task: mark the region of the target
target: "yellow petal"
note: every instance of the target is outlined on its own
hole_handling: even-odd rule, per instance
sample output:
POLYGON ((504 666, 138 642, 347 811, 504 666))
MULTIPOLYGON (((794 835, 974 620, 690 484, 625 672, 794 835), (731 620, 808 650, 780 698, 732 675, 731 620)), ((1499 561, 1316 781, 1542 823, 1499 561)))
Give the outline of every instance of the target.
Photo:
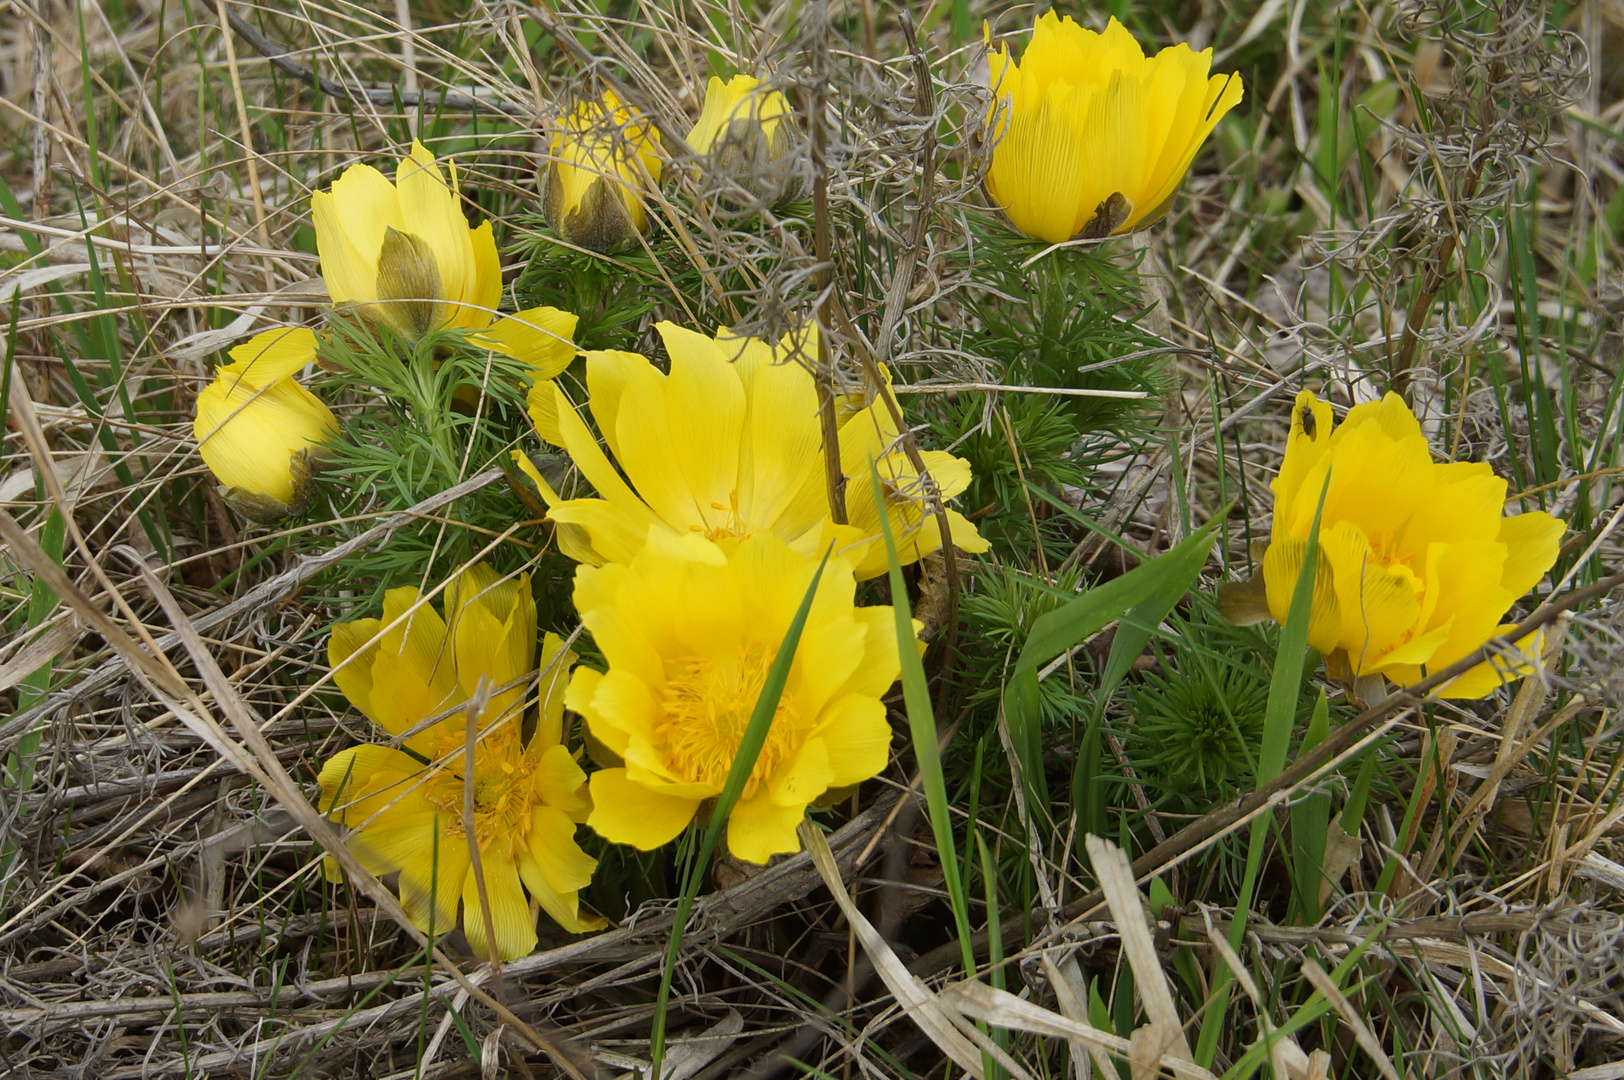
POLYGON ((325 762, 318 776, 320 791, 318 807, 337 821, 348 824, 361 824, 378 815, 394 817, 430 809, 419 791, 408 782, 423 771, 423 766, 409 755, 390 747, 372 744, 362 744, 339 753, 325 762))
POLYGON ((729 851, 737 858, 746 862, 764 865, 773 854, 792 853, 800 850, 800 842, 796 831, 805 814, 805 806, 781 806, 763 792, 750 799, 743 799, 735 807, 727 822, 727 840, 729 851))
POLYGON ((1345 521, 1320 533, 1321 550, 1332 568, 1341 620, 1339 642, 1346 651, 1354 674, 1362 674, 1399 640, 1416 626, 1421 614, 1421 604, 1417 595, 1422 583, 1404 565, 1385 565, 1377 559, 1365 534, 1354 523, 1345 521))
POLYGON ((292 507, 302 499, 301 485, 309 482, 303 455, 314 452, 338 433, 337 420, 326 406, 291 378, 282 378, 261 389, 233 375, 223 375, 203 388, 198 395, 193 429, 203 461, 223 486, 262 495, 292 507))
POLYGON ((691 820, 701 800, 676 798, 658 794, 628 780, 625 769, 602 769, 591 775, 593 809, 587 824, 610 842, 628 844, 643 850, 652 850, 674 839, 691 820))
POLYGON ((528 575, 520 574, 517 579, 499 579, 492 568, 480 563, 460 575, 457 589, 448 589, 447 606, 453 613, 452 633, 456 652, 458 682, 465 697, 472 697, 481 679, 492 696, 480 724, 484 727, 523 703, 527 689, 523 686, 498 693, 493 691, 535 671, 536 611, 528 575))
POLYGON ((1311 472, 1318 476, 1319 482, 1312 485, 1309 495, 1317 504, 1324 474, 1319 469, 1329 448, 1333 424, 1331 404, 1318 399, 1311 391, 1303 390, 1298 393, 1293 406, 1291 427, 1280 473, 1271 483, 1275 498, 1275 538, 1291 536, 1290 527, 1302 516, 1297 508, 1303 497, 1304 482, 1311 472))
MULTIPOLYGON (((591 808, 586 792, 587 776, 568 749, 564 745, 556 744, 543 751, 536 763, 534 775, 537 792, 544 803, 555 808, 575 820, 584 820, 585 812, 591 808)), ((533 750, 535 743, 534 737, 529 748, 533 750)))
POLYGON ((540 704, 537 726, 532 738, 532 744, 547 748, 563 742, 563 696, 570 679, 570 671, 578 659, 577 654, 565 647, 563 638, 551 631, 544 635, 541 653, 538 663, 539 675, 539 687, 537 693, 540 704))
POLYGON ((381 173, 367 164, 352 165, 333 183, 330 193, 316 192, 312 197, 312 216, 323 275, 333 305, 369 304, 376 300, 378 262, 387 229, 407 230, 395 188, 381 173))
POLYGON ((796 655, 795 672, 798 677, 795 695, 797 708, 816 716, 843 687, 851 675, 866 658, 863 651, 867 627, 853 615, 822 621, 805 629, 796 655))
POLYGON ((883 702, 874 697, 855 693, 844 696, 825 708, 815 731, 827 745, 838 749, 828 757, 831 769, 827 784, 831 788, 846 787, 882 773, 889 762, 889 750, 893 735, 883 702))
MULTIPOLYGON (((1273 540, 1265 553, 1263 570, 1270 610, 1275 620, 1283 624, 1286 620, 1306 552, 1307 540, 1273 540)), ((1328 654, 1338 646, 1343 620, 1337 596, 1334 576, 1330 562, 1320 552, 1316 565, 1308 640, 1310 645, 1323 654, 1328 654)))
POLYGON ((789 764, 774 774, 767 788, 770 799, 777 805, 802 811, 829 789, 836 773, 830 761, 829 747, 822 738, 813 737, 807 739, 789 764))
POLYGON ((592 916, 582 917, 579 911, 578 895, 577 891, 561 892, 554 887, 533 857, 528 854, 521 854, 517 866, 522 880, 530 893, 541 907, 566 932, 580 934, 602 929, 607 925, 607 919, 592 916))
POLYGON ((468 325, 477 327, 486 325, 500 303, 502 295, 502 270, 490 221, 484 221, 471 231, 469 237, 473 255, 473 280, 468 286, 464 298, 471 321, 468 325), (482 316, 487 322, 476 321, 482 316))
POLYGON ((538 380, 551 379, 568 367, 577 352, 572 339, 579 316, 549 307, 536 307, 508 316, 500 316, 491 327, 473 340, 478 344, 494 349, 530 365, 532 376, 538 380))
MULTIPOLYGON (((1508 684, 1538 671, 1538 659, 1542 650, 1543 635, 1540 630, 1521 638, 1512 648, 1496 654, 1446 684, 1436 692, 1439 697, 1456 699, 1481 699, 1508 684)), ((1501 635, 1513 629, 1511 625, 1495 627, 1494 635, 1501 635)))
POLYGON ((755 78, 739 73, 724 83, 719 77, 709 78, 700 116, 686 137, 687 144, 698 154, 706 154, 736 115, 749 116, 747 101, 759 84, 755 78))
MULTIPOLYGON (((513 960, 531 953, 537 942, 534 920, 514 863, 486 857, 483 864, 486 897, 489 907, 490 921, 495 933, 497 956, 503 960, 513 960)), ((465 880, 462 891, 464 932, 475 955, 482 958, 490 956, 484 908, 480 901, 476 876, 471 870, 465 880)))
POLYGON ((1555 562, 1566 523, 1540 510, 1504 518, 1500 523, 1498 540, 1508 548, 1501 581, 1502 587, 1514 597, 1520 597, 1540 581, 1555 562))
POLYGON ((437 826, 430 834, 402 837, 412 845, 401 852, 402 863, 398 885, 402 906, 413 923, 420 930, 437 936, 453 930, 457 923, 457 904, 468 875, 470 860, 466 845, 437 826))
POLYGON ((329 664, 333 672, 333 680, 353 706, 369 717, 372 713, 370 701, 372 688, 371 668, 377 654, 377 646, 367 644, 377 636, 382 624, 378 619, 361 619, 354 621, 334 624, 331 630, 328 648, 329 664))
POLYGON ((671 360, 670 373, 664 387, 671 445, 684 488, 691 494, 700 523, 707 534, 738 528, 740 456, 745 414, 744 388, 715 340, 666 322, 656 324, 671 360))
POLYGON ((1053 244, 1072 239, 1111 192, 1093 179, 1089 149, 1082 138, 1081 115, 1086 106, 1085 91, 1075 90, 1069 94, 1046 97, 1033 108, 1009 111, 1006 128, 996 142, 986 180, 989 197, 1003 210, 1018 231, 1053 244))
POLYGON ((316 360, 318 340, 313 330, 305 327, 281 327, 261 332, 247 342, 231 348, 230 355, 234 362, 217 370, 219 375, 230 374, 256 387, 268 386, 283 378, 292 376, 316 360))
POLYGON ((418 238, 424 243, 437 269, 440 289, 437 297, 448 301, 442 325, 476 327, 489 325, 490 312, 462 306, 476 300, 476 287, 480 284, 469 227, 458 197, 452 192, 432 154, 414 141, 412 154, 399 162, 396 175, 397 198, 405 228, 400 230, 418 238))

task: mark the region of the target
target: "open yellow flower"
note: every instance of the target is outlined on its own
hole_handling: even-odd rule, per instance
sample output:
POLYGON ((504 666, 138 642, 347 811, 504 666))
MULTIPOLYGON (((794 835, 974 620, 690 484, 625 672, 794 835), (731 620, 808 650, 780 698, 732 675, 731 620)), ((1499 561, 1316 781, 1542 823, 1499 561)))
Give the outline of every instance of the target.
POLYGON ((323 276, 334 305, 354 307, 362 316, 383 321, 403 335, 414 340, 439 329, 460 329, 475 332, 474 342, 528 363, 539 378, 550 378, 565 368, 576 353, 572 339, 578 316, 549 307, 537 307, 502 317, 495 312, 502 296, 501 268, 489 220, 472 229, 464 215, 453 166, 449 185, 432 153, 414 140, 410 155, 399 162, 394 183, 368 164, 350 165, 328 191, 312 194, 312 213, 323 276))
MULTIPOLYGON (((1332 671, 1352 681, 1379 675, 1404 686, 1467 655, 1504 629, 1499 620, 1554 564, 1564 523, 1542 511, 1504 517, 1506 484, 1487 463, 1435 463, 1417 420, 1399 395, 1354 407, 1334 429, 1330 405, 1304 390, 1296 399, 1287 449, 1280 474, 1272 483, 1276 507, 1271 540, 1263 559, 1262 583, 1269 617, 1284 622, 1306 550, 1308 532, 1325 489, 1309 644, 1327 656, 1332 671)), ((1497 656, 1450 682, 1440 692, 1445 697, 1478 698, 1531 671, 1529 665, 1497 656)))
MULTIPOLYGON (((848 526, 835 525, 829 515, 815 380, 795 355, 815 351, 815 331, 802 338, 787 337, 775 346, 721 329, 714 339, 665 321, 656 325, 671 359, 668 376, 639 354, 620 352, 587 353, 588 405, 621 472, 617 471, 559 386, 538 384, 529 395, 530 413, 542 438, 565 449, 600 497, 562 500, 522 455, 517 459, 542 490, 564 554, 586 563, 629 562, 646 541, 651 527, 723 541, 770 531, 803 555, 819 554, 831 542, 857 559, 860 579, 884 573, 887 566, 869 481, 869 461, 875 458, 894 498, 886 500, 904 564, 940 548, 933 518, 921 524, 923 494, 916 475, 900 452, 883 400, 849 414, 841 429, 842 460, 847 476, 848 526)), ((948 496, 962 490, 969 478, 968 464, 946 453, 932 452, 925 460, 948 496)), ((969 551, 985 551, 987 544, 954 512, 954 542, 969 551)))
MULTIPOLYGON (((593 773, 590 826, 607 839, 649 850, 677 837, 705 800, 719 796, 771 664, 816 570, 817 561, 792 551, 782 540, 764 533, 719 545, 694 534, 676 536, 655 531, 630 564, 578 568, 574 598, 578 611, 609 664, 606 674, 577 667, 565 697, 566 706, 583 714, 594 737, 625 763, 593 773)), ((891 731, 881 699, 900 673, 894 619, 890 607, 855 608, 851 563, 835 556, 824 570, 771 731, 727 826, 728 847, 737 858, 756 863, 800 848, 796 830, 808 806, 826 792, 868 779, 886 767, 891 731)))
POLYGON ((612 91, 606 91, 601 100, 583 100, 561 118, 549 142, 549 159, 540 176, 544 212, 551 226, 569 243, 606 253, 629 245, 647 229, 648 220, 643 198, 659 181, 662 168, 661 146, 657 131, 646 120, 637 120, 612 91))
POLYGON ((767 88, 751 76, 739 74, 724 82, 718 77, 710 77, 701 113, 685 140, 696 153, 706 157, 712 167, 760 199, 771 202, 786 194, 791 174, 790 152, 795 142, 792 113, 783 93, 767 88))
POLYGON ((217 369, 215 379, 197 395, 194 429, 200 455, 221 484, 224 499, 255 522, 268 523, 305 508, 314 492, 313 476, 322 444, 336 435, 339 427, 330 409, 291 377, 316 357, 315 334, 307 328, 269 330, 230 350, 233 362, 217 369))
POLYGON ((1005 48, 989 55, 990 83, 996 99, 990 136, 994 141, 986 191, 1022 233, 1052 243, 1124 233, 1151 225, 1163 215, 1194 157, 1220 118, 1243 98, 1239 75, 1209 75, 1212 49, 1195 52, 1181 42, 1148 59, 1130 33, 1113 17, 1102 35, 1048 11, 1038 19, 1025 55, 1018 63, 1005 48))
POLYGON ((477 956, 487 956, 488 942, 470 851, 478 849, 499 956, 510 960, 533 950, 536 940, 534 912, 525 892, 565 930, 576 933, 603 927, 605 921, 579 912, 578 891, 589 882, 597 864, 574 841, 577 824, 587 817, 586 776, 563 743, 563 691, 574 656, 556 635, 547 634, 542 652, 539 718, 529 739, 522 737, 526 691, 536 671, 536 612, 527 575, 504 581, 483 563, 465 571, 445 589, 449 627, 413 586, 388 591, 382 618, 335 624, 328 648, 335 682, 355 706, 404 747, 365 744, 339 753, 320 770, 321 810, 352 829, 346 843, 366 868, 377 876, 398 871, 401 903, 419 929, 443 934, 457 925, 457 904, 462 901, 462 926, 477 956), (483 711, 471 722, 465 706, 481 686, 491 693, 483 711), (468 723, 477 723, 473 776, 465 777, 468 723), (466 784, 473 785, 472 843, 463 817, 466 784))

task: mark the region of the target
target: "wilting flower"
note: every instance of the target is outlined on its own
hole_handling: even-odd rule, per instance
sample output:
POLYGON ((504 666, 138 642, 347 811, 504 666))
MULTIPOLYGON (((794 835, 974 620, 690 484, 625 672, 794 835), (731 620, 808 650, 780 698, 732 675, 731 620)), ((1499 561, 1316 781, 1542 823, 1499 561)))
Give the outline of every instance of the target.
POLYGON ((601 100, 583 100, 562 117, 549 142, 550 159, 541 172, 543 208, 550 225, 569 243, 606 253, 630 244, 647 229, 648 218, 643 199, 660 179, 662 163, 659 135, 647 121, 637 120, 612 91, 606 91, 601 100))
MULTIPOLYGON (((1503 517, 1507 484, 1484 462, 1435 463, 1417 420, 1397 394, 1354 407, 1334 430, 1330 405, 1304 390, 1296 399, 1288 445, 1279 476, 1273 482, 1275 510, 1271 540, 1263 559, 1262 579, 1220 597, 1226 615, 1246 622, 1246 598, 1252 597, 1251 616, 1285 620, 1306 551, 1307 539, 1324 488, 1309 644, 1327 656, 1331 670, 1351 682, 1379 675, 1405 686, 1464 657, 1507 628, 1498 624, 1513 604, 1543 577, 1555 560, 1565 523, 1542 511, 1503 517)), ((1440 692, 1444 697, 1477 698, 1531 671, 1529 665, 1497 656, 1449 682, 1440 692)))
POLYGON ((449 627, 413 586, 388 590, 382 618, 335 624, 328 647, 335 682, 353 704, 405 748, 367 744, 338 753, 320 770, 321 810, 352 829, 346 844, 368 870, 377 876, 398 871, 401 903, 419 929, 442 934, 457 925, 457 901, 462 903, 462 926, 477 956, 486 956, 488 946, 471 851, 479 853, 498 953, 505 960, 527 954, 536 944, 534 914, 525 892, 565 930, 576 933, 603 927, 605 921, 579 913, 578 891, 590 881, 597 862, 579 848, 573 834, 589 810, 584 773, 563 743, 563 693, 573 656, 556 635, 547 634, 542 652, 539 719, 527 740, 523 730, 526 691, 536 672, 536 611, 527 574, 505 581, 483 563, 462 572, 445 590, 449 627), (478 731, 472 776, 465 775, 468 724, 478 731), (473 785, 472 841, 464 812, 467 785, 473 785), (480 693, 488 695, 483 710, 471 718, 467 704, 480 693))
POLYGON ((370 165, 353 164, 334 182, 330 191, 312 195, 312 212, 323 277, 334 305, 353 307, 366 318, 380 320, 413 341, 435 330, 460 329, 475 332, 474 342, 530 364, 539 378, 550 378, 566 368, 576 352, 571 340, 578 316, 549 307, 538 307, 501 317, 495 310, 502 297, 501 268, 489 220, 470 228, 459 197, 454 165, 449 186, 432 154, 415 140, 410 154, 399 163, 394 184, 370 165))
MULTIPOLYGON (((578 568, 574 596, 577 609, 609 664, 606 674, 578 667, 566 693, 565 704, 585 717, 592 735, 625 764, 593 773, 590 826, 607 839, 649 850, 670 841, 688 824, 704 801, 720 794, 774 657, 819 564, 767 534, 717 544, 695 535, 676 536, 655 531, 630 564, 578 568)), ((855 608, 851 563, 836 556, 826 566, 769 734, 727 825, 728 847, 737 858, 760 864, 776 853, 799 850, 796 829, 808 806, 828 791, 867 780, 886 767, 891 732, 881 697, 899 676, 894 615, 889 607, 855 608)))
POLYGON ((335 436, 339 427, 330 409, 291 377, 316 357, 316 338, 308 328, 268 330, 230 351, 234 362, 216 369, 216 378, 197 395, 194 431, 201 457, 221 484, 222 496, 245 516, 264 524, 305 508, 314 492, 312 475, 319 462, 322 444, 335 436))
MULTIPOLYGON (((589 405, 623 479, 559 387, 538 384, 529 396, 530 413, 542 438, 565 449, 600 497, 562 500, 521 455, 518 461, 539 485, 566 555, 586 563, 628 562, 645 543, 652 525, 677 534, 695 533, 715 541, 771 532, 802 554, 819 554, 831 542, 854 555, 860 579, 884 573, 887 565, 870 484, 869 461, 877 458, 902 561, 907 564, 941 547, 934 519, 923 510, 921 484, 899 449, 883 400, 850 413, 840 430, 849 526, 835 526, 829 514, 815 380, 794 355, 816 350, 814 337, 786 337, 776 346, 722 329, 714 339, 664 321, 656 325, 670 357, 670 375, 660 373, 644 356, 623 352, 587 353, 589 405)), ((925 461, 948 497, 962 490, 970 477, 967 463, 944 452, 927 452, 925 461)), ((973 553, 988 549, 969 522, 951 511, 954 543, 973 553)))
POLYGON ((1209 75, 1212 49, 1195 52, 1181 42, 1148 59, 1130 33, 1113 17, 1102 35, 1049 12, 1039 17, 1025 55, 1018 63, 1005 49, 990 54, 990 84, 996 97, 990 136, 995 142, 986 182, 988 194, 1021 233, 1053 243, 1079 238, 1098 238, 1142 228, 1161 218, 1200 147, 1219 119, 1243 98, 1239 75, 1209 75))
POLYGON ((707 158, 713 168, 765 202, 773 202, 788 193, 792 162, 790 152, 795 142, 792 113, 782 93, 764 86, 752 76, 740 74, 725 82, 715 76, 709 80, 701 115, 685 139, 692 150, 707 158))

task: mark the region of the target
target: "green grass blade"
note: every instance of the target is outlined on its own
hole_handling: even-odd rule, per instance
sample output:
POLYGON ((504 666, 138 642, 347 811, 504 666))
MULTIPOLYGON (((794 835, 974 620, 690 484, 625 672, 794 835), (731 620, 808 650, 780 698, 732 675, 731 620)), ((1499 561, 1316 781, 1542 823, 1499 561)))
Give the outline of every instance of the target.
POLYGON ((1106 672, 1097 696, 1103 703, 1137 657, 1164 616, 1190 588, 1207 559, 1224 515, 1219 515, 1175 548, 1035 619, 1005 692, 1004 707, 1012 741, 1020 758, 1032 806, 1048 808, 1049 802, 1043 767, 1043 752, 1037 669, 1119 618, 1124 618, 1107 661, 1106 672))
POLYGON ((703 834, 699 852, 692 863, 679 901, 665 957, 651 1030, 651 1080, 659 1078, 664 1051, 666 1015, 672 981, 686 923, 707 866, 726 825, 728 817, 742 793, 770 731, 808 616, 829 557, 825 552, 770 667, 720 795, 703 834))
MULTIPOLYGON (((895 541, 887 513, 878 514, 889 563, 889 577, 906 711, 908 715, 910 734, 944 878, 944 884, 952 907, 966 975, 972 975, 975 969, 967 902, 963 886, 941 762, 937 727, 895 541)), ((878 472, 871 462, 871 479, 876 506, 883 507, 887 505, 878 472)))
MULTIPOLYGON (((1266 709, 1256 780, 1259 787, 1276 777, 1284 766, 1308 652, 1308 640, 1319 551, 1318 539, 1322 512, 1331 477, 1327 469, 1286 621, 1281 630, 1266 709)), ((1249 909, 1261 865, 1264 840, 1273 816, 1263 815, 1254 820, 1250 835, 1246 867, 1229 935, 1230 945, 1238 951, 1243 940, 1249 909)), ((1226 967, 1220 967, 1204 1017, 1196 1055, 1197 1063, 1210 1068, 1221 1036, 1233 977, 1226 967)))
MULTIPOLYGON (((1296 911, 1303 924, 1312 925, 1318 922, 1320 915, 1319 897, 1328 830, 1330 826, 1330 793, 1321 791, 1293 804, 1291 811, 1291 837, 1295 870, 1293 885, 1296 911)), ((1318 698, 1306 733, 1299 751, 1306 753, 1329 735, 1329 709, 1328 700, 1323 689, 1318 698)))

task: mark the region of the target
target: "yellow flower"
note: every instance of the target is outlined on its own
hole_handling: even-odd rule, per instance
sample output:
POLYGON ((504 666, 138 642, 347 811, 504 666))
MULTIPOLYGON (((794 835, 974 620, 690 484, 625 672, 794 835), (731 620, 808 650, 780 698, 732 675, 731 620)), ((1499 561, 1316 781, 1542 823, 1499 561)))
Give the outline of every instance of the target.
POLYGON ((321 445, 337 434, 338 425, 330 409, 291 377, 316 357, 316 339, 308 328, 268 330, 230 351, 234 362, 217 369, 215 379, 198 394, 193 431, 205 463, 221 483, 223 498, 246 516, 263 524, 305 508, 314 492, 312 474, 318 462, 321 445))
MULTIPOLYGON (((1404 686, 1467 655, 1505 627, 1498 625, 1514 602, 1536 584, 1555 561, 1564 524, 1543 511, 1503 517, 1507 484, 1485 463, 1439 463, 1432 460, 1426 438, 1403 399, 1389 392, 1382 401, 1357 405, 1334 430, 1330 405, 1304 390, 1296 399, 1288 445, 1280 474, 1273 482, 1275 509, 1272 537, 1262 564, 1269 614, 1278 622, 1286 617, 1327 472, 1331 475, 1321 517, 1310 645, 1326 655, 1333 671, 1358 679, 1378 675, 1404 686)), ((1475 699, 1532 670, 1526 665, 1500 660, 1481 664, 1445 686, 1442 696, 1475 699)))
POLYGON ((1196 53, 1182 42, 1147 59, 1129 32, 1113 17, 1102 35, 1048 12, 1039 18, 1024 57, 1017 64, 1006 49, 990 54, 990 84, 997 99, 991 120, 994 143, 986 190, 1020 232, 1051 243, 1123 233, 1151 225, 1163 215, 1197 152, 1220 118, 1243 98, 1239 75, 1209 75, 1211 48, 1196 53))
MULTIPOLYGON (((676 536, 656 531, 630 564, 578 568, 574 598, 577 609, 609 664, 606 674, 577 667, 564 702, 585 717, 593 736, 625 763, 593 773, 590 826, 609 840, 650 850, 678 836, 705 800, 719 796, 770 665, 813 576, 817 562, 793 551, 780 539, 763 533, 718 545, 695 535, 676 536)), ((855 608, 852 565, 836 556, 825 569, 771 730, 727 827, 729 849, 739 859, 762 864, 773 854, 799 850, 796 828, 809 805, 826 792, 866 780, 886 767, 891 731, 881 698, 900 673, 894 619, 889 607, 855 608)))
POLYGON ((660 181, 662 164, 659 135, 647 121, 635 120, 612 91, 606 91, 601 100, 583 100, 561 119, 550 140, 550 158, 541 175, 544 214, 555 229, 568 243, 599 251, 614 251, 631 243, 648 228, 644 197, 660 181))
POLYGON ((457 903, 462 901, 462 926, 477 956, 487 956, 488 945, 470 849, 478 848, 499 956, 509 960, 532 951, 537 939, 529 896, 565 930, 576 933, 603 927, 604 920, 580 914, 577 894, 591 879, 597 862, 581 850, 573 836, 588 810, 584 773, 563 743, 563 691, 573 656, 556 635, 547 634, 542 652, 539 720, 527 741, 522 732, 528 682, 536 674, 536 611, 527 574, 506 581, 483 563, 470 568, 446 587, 449 627, 411 586, 387 592, 382 617, 334 625, 328 649, 335 682, 356 707, 406 748, 369 744, 342 751, 320 770, 320 809, 351 829, 346 844, 368 870, 377 875, 399 872, 401 903, 419 929, 442 934, 457 925, 457 903), (493 692, 479 717, 473 776, 472 845, 464 817, 467 704, 481 684, 493 692))
POLYGON ((529 363, 539 378, 549 378, 566 368, 576 352, 571 340, 578 316, 548 307, 535 307, 510 316, 499 316, 495 310, 502 297, 501 267, 489 221, 470 229, 458 195, 454 166, 449 186, 432 154, 415 140, 410 154, 399 163, 394 184, 370 165, 356 164, 346 169, 329 191, 312 194, 312 214, 323 275, 333 304, 353 307, 367 318, 379 319, 414 341, 435 330, 460 329, 475 332, 474 342, 529 363))
MULTIPOLYGON (((592 564, 630 561, 656 526, 674 534, 696 533, 711 540, 736 539, 770 531, 803 555, 819 555, 830 542, 853 555, 861 579, 883 574, 887 566, 869 481, 869 460, 874 457, 894 498, 886 500, 904 564, 940 548, 934 518, 923 514, 918 478, 895 445, 895 431, 882 401, 849 415, 841 429, 842 466, 847 476, 848 526, 836 526, 829 515, 815 380, 795 355, 816 352, 815 337, 786 337, 776 346, 721 329, 714 339, 665 321, 656 325, 670 357, 671 374, 662 374, 644 356, 623 352, 587 353, 587 381, 591 411, 624 477, 609 460, 560 387, 538 384, 530 393, 530 413, 542 438, 565 449, 600 497, 562 500, 522 455, 517 459, 543 491, 565 555, 592 564)), ((925 459, 948 497, 961 491, 970 478, 968 464, 946 453, 930 452, 925 459)), ((985 551, 988 544, 954 511, 954 542, 970 552, 985 551)))
MULTIPOLYGON (((901 446, 898 430, 885 399, 891 395, 888 389, 885 394, 846 419, 839 428, 842 469, 847 479, 846 496, 848 522, 866 537, 880 537, 879 514, 873 492, 870 461, 878 472, 900 564, 907 565, 942 548, 939 526, 922 479, 901 446)), ((973 476, 968 462, 945 451, 923 450, 920 457, 943 499, 951 499, 966 490, 973 476)), ((990 544, 962 514, 950 508, 945 511, 954 547, 975 555, 989 550, 990 544)), ((856 575, 861 581, 887 573, 889 563, 883 542, 870 543, 858 557, 856 575)))
POLYGON ((708 159, 712 167, 763 201, 773 202, 786 193, 792 162, 789 155, 795 141, 791 109, 781 92, 768 89, 752 76, 740 74, 725 82, 715 76, 709 80, 701 115, 685 139, 692 150, 708 159))

